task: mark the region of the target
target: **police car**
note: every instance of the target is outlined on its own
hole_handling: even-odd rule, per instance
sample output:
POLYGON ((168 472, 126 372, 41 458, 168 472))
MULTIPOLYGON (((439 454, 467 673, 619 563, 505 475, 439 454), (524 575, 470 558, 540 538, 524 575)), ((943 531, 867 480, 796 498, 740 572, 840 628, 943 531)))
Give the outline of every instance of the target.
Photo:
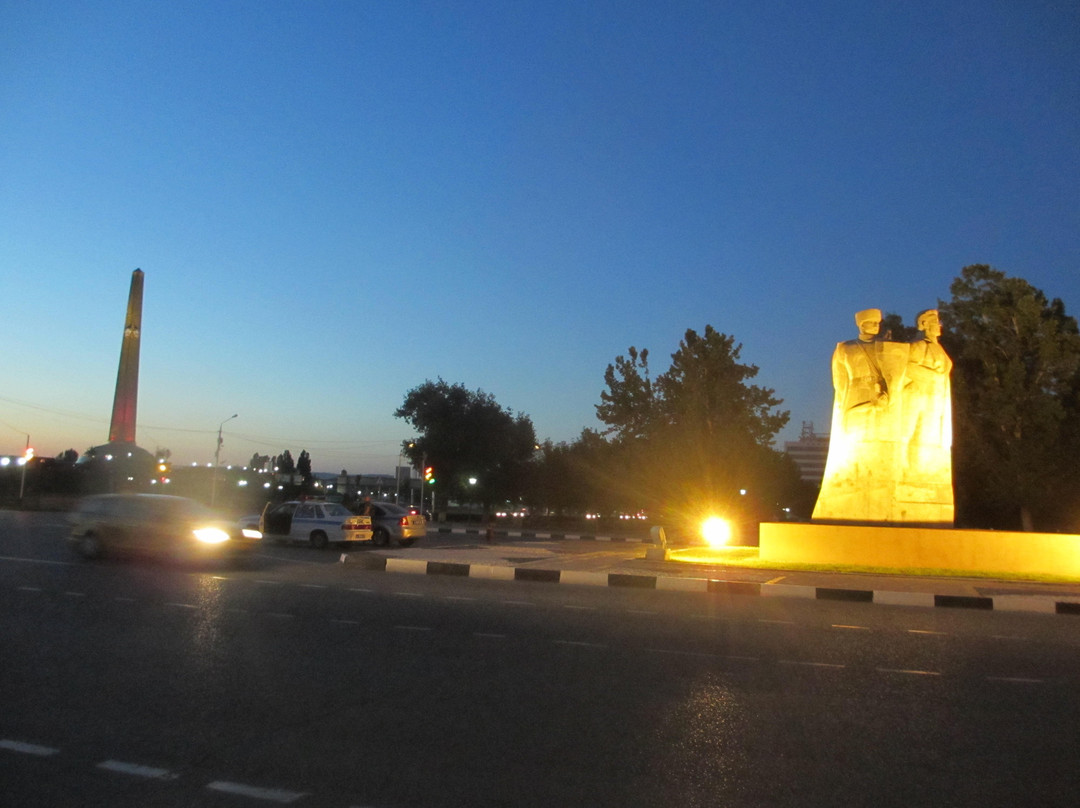
POLYGON ((371 517, 356 515, 339 503, 317 500, 296 500, 273 505, 268 504, 261 515, 259 522, 259 529, 267 540, 298 542, 305 542, 318 549, 326 548, 329 544, 350 541, 366 541, 372 538, 371 517), (348 522, 348 534, 343 528, 348 522))

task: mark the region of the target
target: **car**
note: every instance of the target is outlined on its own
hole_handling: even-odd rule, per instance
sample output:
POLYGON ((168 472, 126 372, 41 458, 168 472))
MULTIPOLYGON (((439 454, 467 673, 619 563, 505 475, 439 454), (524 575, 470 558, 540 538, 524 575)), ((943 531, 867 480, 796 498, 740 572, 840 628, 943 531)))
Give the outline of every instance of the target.
POLYGON ((306 542, 315 548, 322 549, 333 543, 371 540, 373 533, 370 517, 357 517, 342 504, 321 500, 295 500, 266 506, 259 521, 259 529, 267 539, 279 541, 306 542), (348 536, 342 527, 349 521, 348 536))
POLYGON ((413 509, 390 503, 370 503, 372 526, 372 542, 377 546, 386 546, 392 540, 402 547, 407 547, 426 535, 426 519, 413 509))
POLYGON ((257 530, 239 527, 224 520, 221 516, 197 501, 184 497, 150 494, 105 494, 83 498, 69 517, 71 528, 69 543, 78 554, 87 559, 115 553, 145 553, 159 555, 184 562, 247 556, 261 545, 261 533, 257 530))

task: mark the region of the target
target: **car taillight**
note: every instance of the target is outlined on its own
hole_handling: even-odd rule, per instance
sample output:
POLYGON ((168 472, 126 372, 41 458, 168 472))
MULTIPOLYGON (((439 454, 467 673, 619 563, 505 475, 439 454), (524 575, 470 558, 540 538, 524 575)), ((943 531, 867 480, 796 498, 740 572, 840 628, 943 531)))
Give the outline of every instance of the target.
POLYGON ((409 520, 407 516, 404 516, 400 518, 399 523, 400 526, 407 527, 409 524, 409 520))

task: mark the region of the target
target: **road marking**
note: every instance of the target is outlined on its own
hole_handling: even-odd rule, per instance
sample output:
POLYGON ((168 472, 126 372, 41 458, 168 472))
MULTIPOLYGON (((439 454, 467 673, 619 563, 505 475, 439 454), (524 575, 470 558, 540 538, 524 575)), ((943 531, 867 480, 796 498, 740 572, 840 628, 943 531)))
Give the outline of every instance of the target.
POLYGON ((265 614, 270 617, 279 618, 290 619, 294 618, 294 615, 289 613, 267 612, 265 614))
POLYGON ((587 648, 595 650, 607 649, 607 645, 581 641, 559 640, 554 640, 555 645, 560 645, 578 647, 587 648))
POLYGON ((524 606, 531 607, 536 605, 532 602, 523 601, 501 601, 505 605, 520 606, 524 606))
POLYGON ((788 576, 779 576, 775 578, 765 582, 766 585, 775 584, 785 579, 788 576))
POLYGON ((314 589, 326 589, 329 588, 325 585, 303 584, 302 583, 301 588, 314 589))
POLYGON ((864 630, 868 631, 872 629, 866 626, 855 625, 833 624, 832 628, 840 629, 855 630, 864 630))
POLYGON ((905 669, 876 668, 877 671, 881 673, 889 673, 924 676, 941 676, 941 673, 936 671, 905 669))
POLYGON ((119 596, 113 597, 113 600, 119 602, 132 603, 137 602, 135 598, 119 596))
POLYGON ((149 779, 172 780, 178 779, 179 775, 164 769, 119 761, 109 760, 97 764, 97 768, 124 774, 142 777, 149 779))
POLYGON ((794 621, 775 620, 767 619, 758 619, 757 623, 758 622, 767 624, 782 625, 797 625, 794 621))
POLYGON ((655 611, 636 610, 626 610, 628 614, 640 616, 655 616, 660 613, 655 611))
POLYGON ((1027 642, 1031 639, 1024 637, 1006 635, 991 635, 991 639, 1000 640, 1014 641, 1019 642, 1027 642))
POLYGON ((453 596, 449 596, 444 599, 451 601, 474 602, 478 599, 474 597, 453 596))
POLYGON ((12 557, 0 556, 0 561, 8 561, 47 565, 66 566, 77 566, 84 562, 67 562, 39 559, 19 557, 12 557))
POLYGON ((425 632, 433 631, 433 627, 423 626, 395 625, 394 630, 406 631, 425 632))
POLYGON ((988 676, 986 680, 991 681, 1009 683, 1032 684, 1041 684, 1045 681, 1043 679, 1020 677, 1002 677, 988 676))
POLYGON ((492 639, 504 639, 508 636, 506 634, 478 632, 474 632, 473 636, 481 638, 492 639))
POLYGON ((244 784, 221 781, 216 781, 206 785, 207 789, 284 804, 293 802, 307 795, 306 793, 258 787, 244 784))
POLYGON ((949 636, 948 633, 930 630, 910 629, 906 632, 914 634, 934 636, 949 636))
POLYGON ((803 666, 819 668, 842 669, 846 667, 845 665, 841 664, 818 662, 793 660, 778 660, 778 664, 786 665, 803 666))
POLYGON ((35 744, 20 741, 5 739, 0 740, 0 749, 5 749, 9 751, 45 757, 58 754, 60 750, 53 748, 35 744))
POLYGON ((260 579, 256 579, 255 583, 267 585, 280 585, 281 583, 280 581, 276 581, 260 579))
POLYGON ((361 625, 360 621, 341 619, 333 619, 330 621, 337 624, 348 625, 361 625))
POLYGON ((407 592, 394 592, 393 595, 400 597, 417 598, 422 598, 426 596, 423 593, 407 592))
POLYGON ((184 603, 174 602, 166 602, 165 606, 178 608, 189 609, 193 610, 198 608, 196 605, 184 603))
POLYGON ((372 589, 358 588, 351 588, 347 591, 369 594, 372 594, 376 591, 372 589))
POLYGON ((584 611, 597 611, 597 607, 565 604, 564 603, 563 608, 571 610, 584 611))
POLYGON ((42 588, 29 586, 19 586, 17 591, 36 592, 42 592, 43 590, 42 588))
POLYGON ((75 597, 79 598, 87 596, 84 592, 66 591, 62 594, 69 597, 75 597))

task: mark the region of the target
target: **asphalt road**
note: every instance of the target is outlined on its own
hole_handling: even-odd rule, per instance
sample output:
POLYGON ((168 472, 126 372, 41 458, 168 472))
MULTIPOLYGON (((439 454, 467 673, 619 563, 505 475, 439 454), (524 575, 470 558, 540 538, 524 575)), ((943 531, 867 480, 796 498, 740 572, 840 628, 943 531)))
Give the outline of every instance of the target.
POLYGON ((914 609, 861 604, 393 575, 337 562, 338 553, 269 545, 249 567, 190 569, 140 559, 84 563, 67 554, 62 515, 0 512, 0 793, 5 804, 144 806, 297 804, 335 806, 862 806, 1074 806, 1080 789, 1080 634, 1073 619, 1018 613, 914 609))

